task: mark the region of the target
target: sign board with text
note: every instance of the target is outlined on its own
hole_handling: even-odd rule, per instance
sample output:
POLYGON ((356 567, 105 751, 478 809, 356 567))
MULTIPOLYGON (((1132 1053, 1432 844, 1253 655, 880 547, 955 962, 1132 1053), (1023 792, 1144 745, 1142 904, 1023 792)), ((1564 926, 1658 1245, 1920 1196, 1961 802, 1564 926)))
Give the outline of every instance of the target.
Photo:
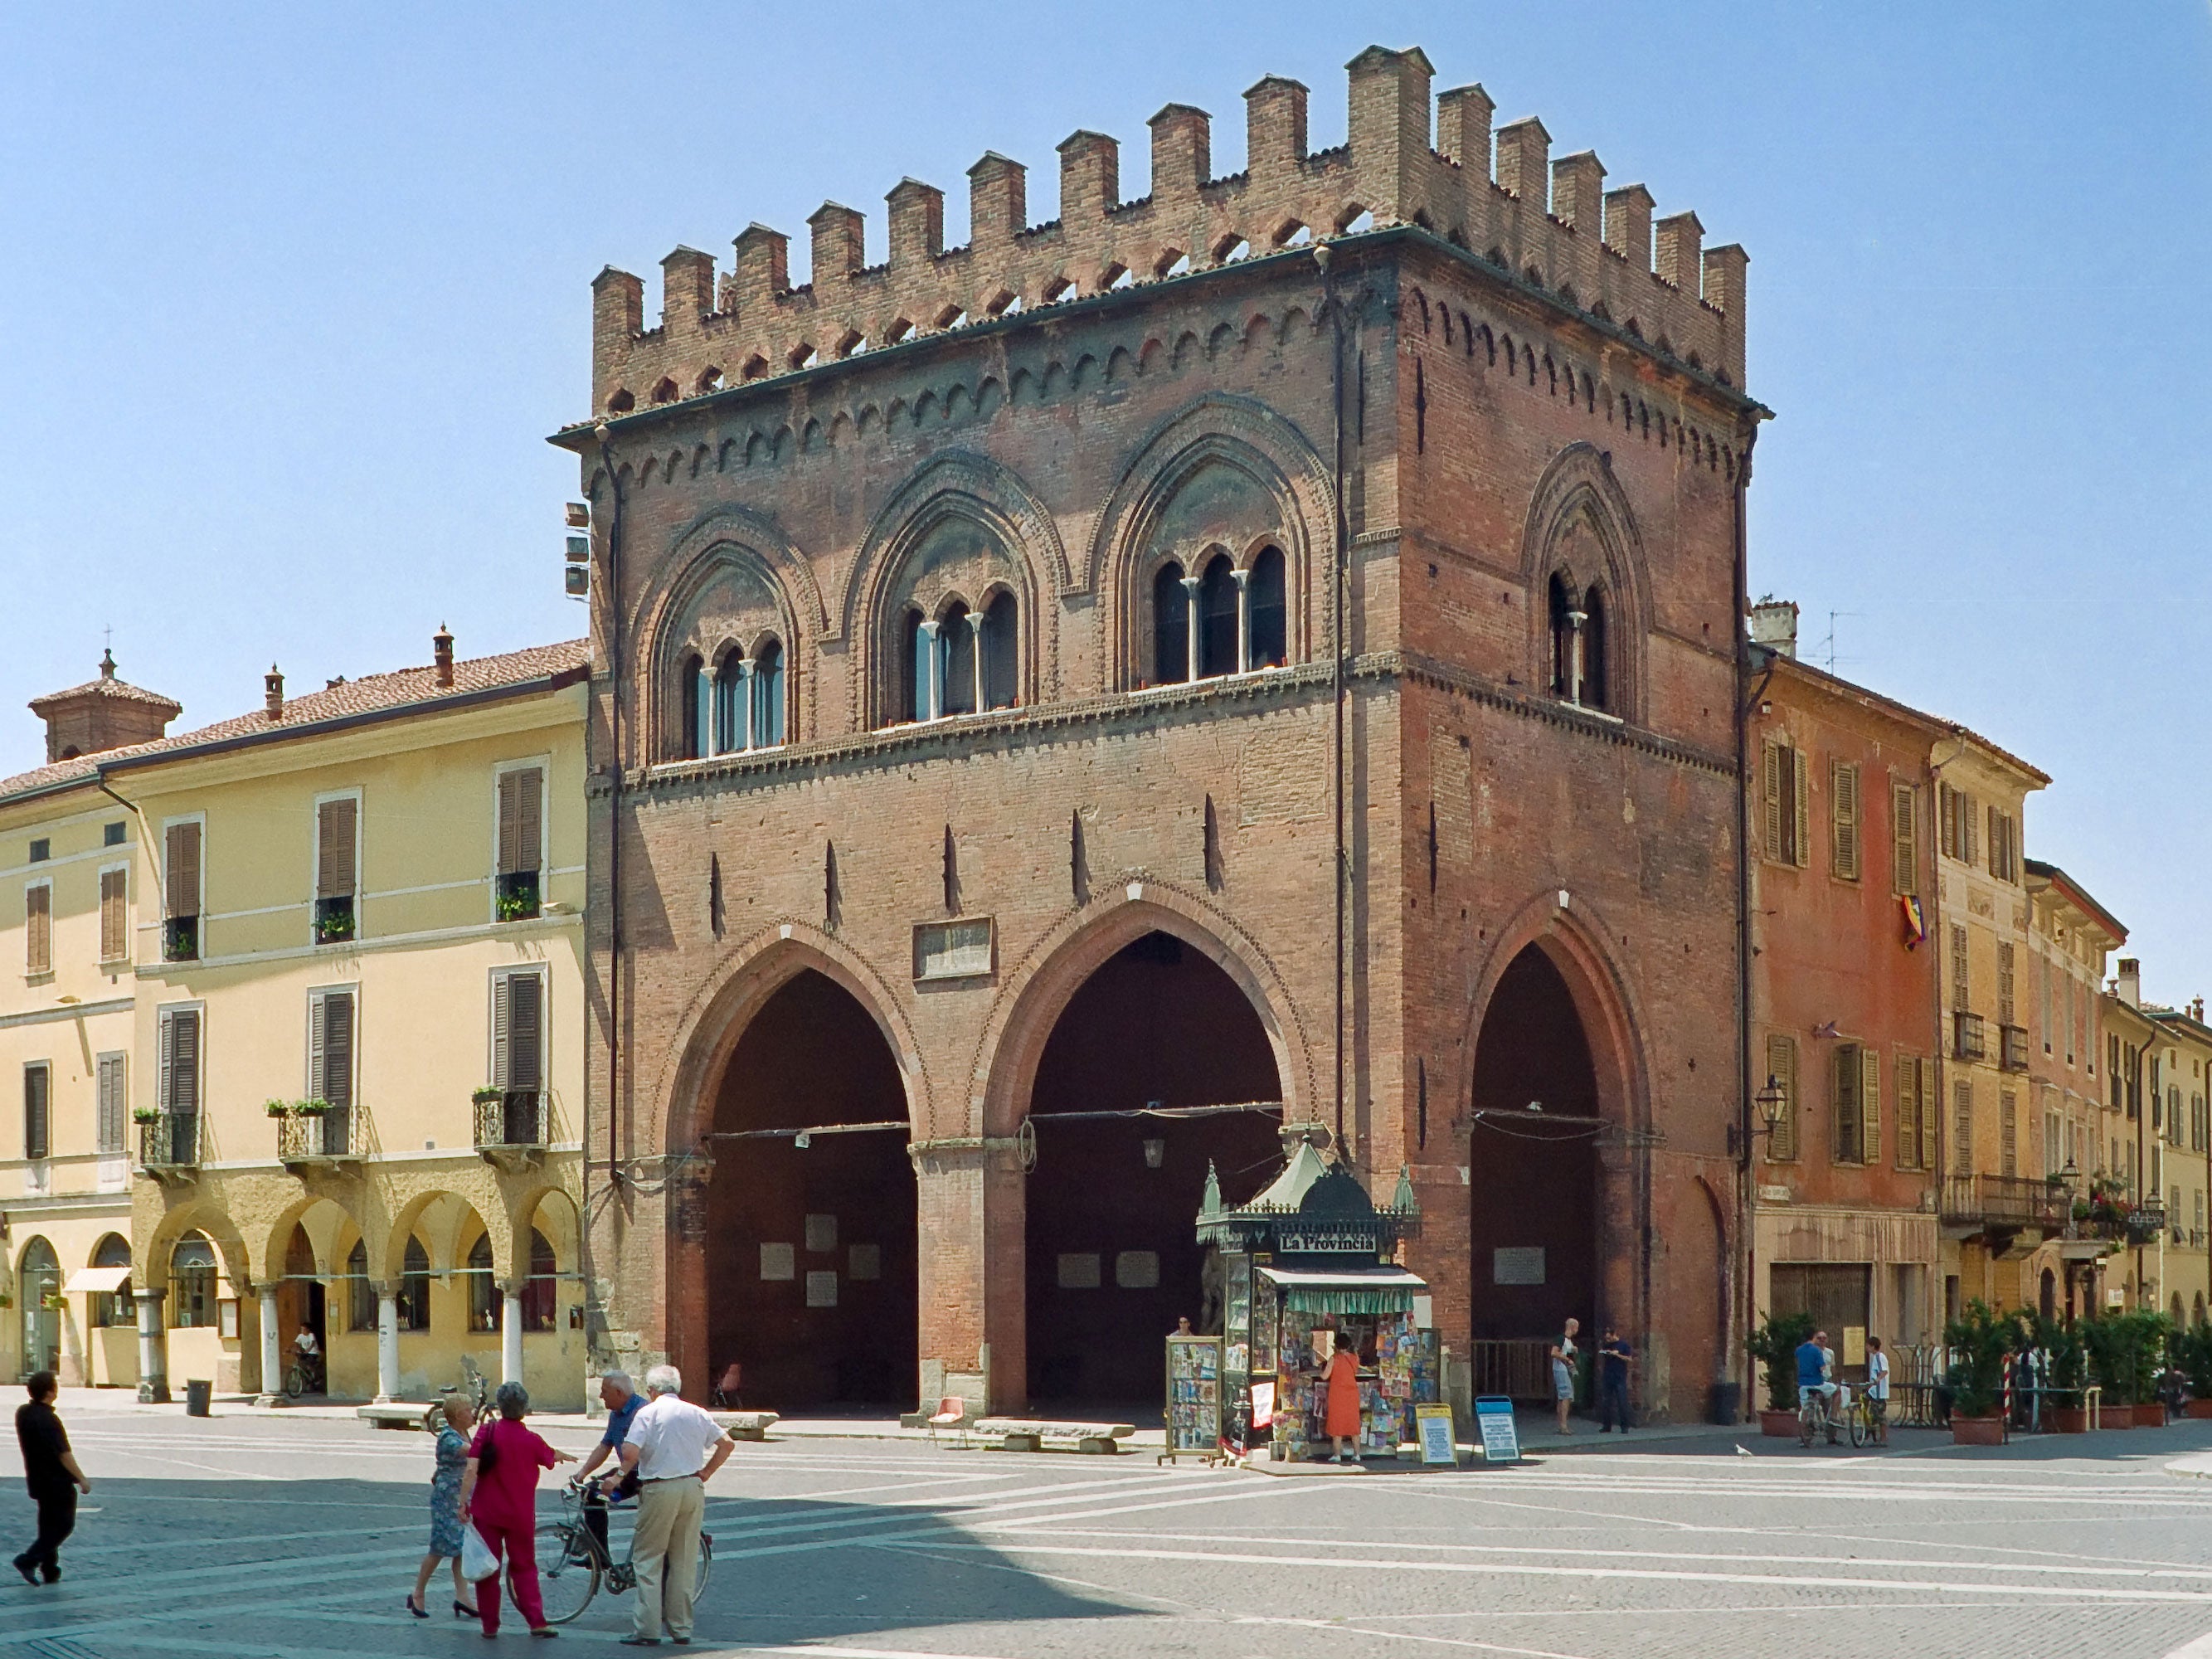
POLYGON ((1477 1398, 1475 1407, 1479 1436, 1486 1463, 1516 1463, 1522 1458, 1510 1398, 1504 1396, 1484 1396, 1477 1398))

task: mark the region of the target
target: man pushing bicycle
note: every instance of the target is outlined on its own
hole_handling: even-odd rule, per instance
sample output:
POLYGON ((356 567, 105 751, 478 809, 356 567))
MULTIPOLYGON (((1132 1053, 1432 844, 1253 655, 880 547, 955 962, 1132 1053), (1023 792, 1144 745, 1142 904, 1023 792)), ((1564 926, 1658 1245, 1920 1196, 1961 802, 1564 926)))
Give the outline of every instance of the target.
POLYGON ((1796 1351, 1798 1387, 1801 1395, 1801 1439, 1808 1444, 1814 1426, 1824 1427, 1830 1444, 1837 1442, 1838 1426, 1836 1398, 1839 1388, 1831 1376, 1832 1365, 1824 1330, 1816 1330, 1796 1351))

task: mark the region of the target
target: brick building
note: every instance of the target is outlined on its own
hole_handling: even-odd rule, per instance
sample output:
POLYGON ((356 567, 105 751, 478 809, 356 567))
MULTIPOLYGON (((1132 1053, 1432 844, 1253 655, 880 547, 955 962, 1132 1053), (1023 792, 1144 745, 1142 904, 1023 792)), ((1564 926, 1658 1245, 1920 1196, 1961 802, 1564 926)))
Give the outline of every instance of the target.
POLYGON ((647 329, 639 280, 609 269, 594 285, 593 420, 566 430, 592 514, 591 1238, 611 1351, 671 1353, 696 1382, 738 1361, 757 1404, 981 1396, 996 1405, 1158 1395, 1160 1334, 1206 1305, 1193 1224, 1209 1163, 1237 1203, 1273 1171, 1275 1113, 1322 1127, 1372 1190, 1408 1168, 1426 1223, 1410 1249, 1449 1345, 1611 1318, 1642 1338, 1647 1404, 1696 1413, 1728 1365, 1739 1200, 1737 623, 1745 462, 1761 411, 1742 388, 1745 261, 1581 154, 1553 160, 1540 121, 1498 128, 1478 86, 1432 95, 1422 54, 1370 49, 1350 64, 1349 143, 1310 151, 1304 86, 1270 76, 1249 91, 1246 169, 1215 178, 1205 112, 1171 104, 1152 119, 1150 195, 1122 200, 1115 141, 1080 131, 1062 143, 1060 217, 1030 226, 1022 167, 988 154, 970 170, 972 241, 945 249, 941 193, 908 179, 890 192, 887 264, 866 264, 860 216, 833 203, 814 214, 811 282, 793 285, 781 234, 746 228, 728 270, 687 247, 665 259, 661 325, 647 329))

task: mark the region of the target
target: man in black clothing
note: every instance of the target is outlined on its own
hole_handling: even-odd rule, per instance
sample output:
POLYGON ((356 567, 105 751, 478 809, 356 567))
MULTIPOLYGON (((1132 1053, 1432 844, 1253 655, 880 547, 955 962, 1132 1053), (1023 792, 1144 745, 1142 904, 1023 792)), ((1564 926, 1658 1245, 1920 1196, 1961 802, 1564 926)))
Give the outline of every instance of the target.
POLYGON ((59 1579, 58 1547, 74 1529, 78 1492, 89 1493, 90 1486, 73 1456, 66 1433, 53 1407, 58 1385, 53 1373, 43 1370, 30 1376, 26 1384, 30 1401, 17 1410, 16 1426, 29 1493, 38 1505, 38 1537, 29 1550, 14 1559, 14 1565, 28 1583, 55 1583, 59 1579))
POLYGON ((1610 1432, 1616 1424, 1624 1435, 1630 1428, 1628 1376, 1634 1352, 1613 1327, 1607 1326, 1598 1352, 1599 1377, 1599 1414, 1602 1432, 1610 1432))

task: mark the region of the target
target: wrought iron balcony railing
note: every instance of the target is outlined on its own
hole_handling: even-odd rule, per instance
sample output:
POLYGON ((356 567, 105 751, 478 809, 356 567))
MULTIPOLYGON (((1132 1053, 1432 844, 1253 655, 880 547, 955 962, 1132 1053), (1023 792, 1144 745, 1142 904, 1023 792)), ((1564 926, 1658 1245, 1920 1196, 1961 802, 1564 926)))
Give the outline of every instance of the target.
POLYGON ((349 1109, 339 1107, 318 1114, 295 1113, 278 1121, 278 1149, 280 1160, 290 1165, 342 1160, 356 1156, 351 1145, 352 1115, 349 1109))
POLYGON ((200 1118, 198 1113, 164 1113, 140 1123, 140 1164, 149 1174, 195 1170, 200 1161, 200 1118))
POLYGON ((1963 1175, 1948 1177, 1942 1187, 1942 1220, 1989 1227, 2016 1228, 2032 1226, 2055 1230, 2063 1225, 2069 1204, 2065 1192, 2041 1177, 1963 1175))
POLYGON ((509 1090, 501 1094, 483 1097, 476 1101, 476 1146, 480 1152, 541 1152, 547 1142, 547 1102, 542 1091, 509 1090))

